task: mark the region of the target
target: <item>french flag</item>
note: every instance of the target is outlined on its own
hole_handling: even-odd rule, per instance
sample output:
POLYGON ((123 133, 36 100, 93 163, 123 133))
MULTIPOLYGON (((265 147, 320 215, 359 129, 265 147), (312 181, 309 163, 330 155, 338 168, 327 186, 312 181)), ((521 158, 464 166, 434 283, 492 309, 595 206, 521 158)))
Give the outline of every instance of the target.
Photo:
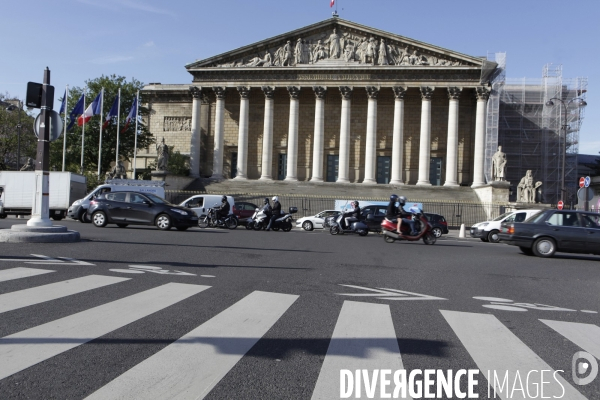
POLYGON ((119 100, 119 95, 117 95, 109 112, 106 117, 105 121, 102 127, 104 129, 108 128, 107 127, 110 123, 113 117, 117 116, 118 112, 119 100))
POLYGON ((335 0, 330 0, 330 7, 332 8, 334 5, 335 4, 335 0))
POLYGON ((121 131, 121 133, 124 133, 127 129, 129 124, 137 115, 137 97, 136 97, 133 102, 131 109, 126 119, 126 122, 124 127, 121 131))
POLYGON ((92 116, 101 114, 101 106, 102 90, 95 99, 87 108, 83 114, 78 118, 78 126, 81 126, 90 121, 92 116))
POLYGON ((67 131, 70 131, 72 128, 78 115, 83 113, 84 101, 84 95, 83 93, 73 109, 70 114, 70 122, 67 128, 67 131))

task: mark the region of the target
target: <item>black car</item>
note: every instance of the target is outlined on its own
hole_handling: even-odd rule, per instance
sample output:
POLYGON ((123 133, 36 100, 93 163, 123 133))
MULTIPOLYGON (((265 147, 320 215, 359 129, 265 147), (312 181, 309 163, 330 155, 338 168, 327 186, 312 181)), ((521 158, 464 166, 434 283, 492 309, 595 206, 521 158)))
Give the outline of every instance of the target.
POLYGON ((153 225, 162 230, 168 230, 172 227, 182 231, 198 225, 198 217, 193 210, 172 204, 161 198, 152 194, 133 192, 113 192, 100 195, 90 202, 90 206, 88 210, 88 216, 96 227, 103 227, 110 223, 115 224, 119 227, 123 228, 129 225, 153 225))
POLYGON ((518 246, 523 253, 543 257, 551 257, 557 252, 600 254, 600 227, 597 222, 597 214, 583 211, 545 210, 521 223, 514 222, 502 224, 499 236, 502 243, 518 246))
MULTIPOLYGON (((367 225, 370 231, 381 232, 381 224, 387 212, 387 206, 381 206, 369 205, 371 206, 366 206, 361 209, 361 218, 367 225), (370 213, 373 215, 372 219, 367 220, 366 216, 370 213)), ((437 239, 443 235, 441 234, 448 234, 448 229, 447 222, 442 215, 429 213, 423 213, 432 226, 432 232, 437 239)))

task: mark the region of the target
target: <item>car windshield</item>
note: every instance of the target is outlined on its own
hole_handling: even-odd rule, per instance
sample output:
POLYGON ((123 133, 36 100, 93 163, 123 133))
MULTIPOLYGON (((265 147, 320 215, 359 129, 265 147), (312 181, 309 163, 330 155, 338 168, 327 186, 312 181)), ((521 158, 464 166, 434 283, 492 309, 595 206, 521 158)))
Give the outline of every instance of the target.
POLYGON ((514 212, 508 212, 506 213, 505 213, 494 219, 492 220, 495 221, 500 221, 502 220, 513 213, 514 212))
POLYGON ((170 204, 170 203, 163 199, 155 195, 151 194, 143 194, 146 196, 155 203, 158 204, 170 204))
POLYGON ((537 223, 541 222, 545 220, 548 214, 549 213, 544 212, 540 212, 542 213, 536 214, 528 219, 526 222, 533 223, 537 223))

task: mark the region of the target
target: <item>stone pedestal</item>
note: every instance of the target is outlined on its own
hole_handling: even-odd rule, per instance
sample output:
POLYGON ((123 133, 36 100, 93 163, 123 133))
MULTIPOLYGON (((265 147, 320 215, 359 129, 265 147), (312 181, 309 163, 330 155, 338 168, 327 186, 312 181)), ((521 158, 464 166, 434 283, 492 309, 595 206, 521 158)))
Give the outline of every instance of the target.
POLYGON ((25 224, 12 225, 11 229, 0 230, 0 242, 12 242, 17 243, 21 242, 38 243, 63 243, 76 242, 80 241, 80 232, 67 230, 67 227, 55 225, 47 227, 33 226, 29 226, 25 224))
POLYGON ((492 204, 499 203, 507 204, 509 200, 510 182, 504 181, 496 181, 491 183, 473 188, 473 190, 476 194, 483 205, 489 221, 492 217, 493 209, 492 204))
POLYGON ((154 181, 165 181, 166 177, 168 173, 167 171, 152 171, 151 174, 151 180, 154 181))

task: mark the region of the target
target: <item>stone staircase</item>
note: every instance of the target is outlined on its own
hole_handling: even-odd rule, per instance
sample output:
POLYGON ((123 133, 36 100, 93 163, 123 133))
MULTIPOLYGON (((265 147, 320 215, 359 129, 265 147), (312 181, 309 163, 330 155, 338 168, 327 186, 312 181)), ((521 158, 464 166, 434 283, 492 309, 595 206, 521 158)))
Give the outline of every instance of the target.
POLYGON ((188 192, 200 192, 220 194, 258 194, 266 196, 275 195, 334 198, 378 199, 385 200, 393 193, 405 196, 411 202, 470 203, 481 203, 474 190, 469 187, 453 187, 433 186, 429 187, 410 185, 389 185, 385 184, 373 185, 366 185, 358 183, 343 184, 330 182, 319 183, 311 182, 266 181, 252 180, 243 181, 239 180, 229 180, 215 181, 199 177, 183 189, 188 192))

